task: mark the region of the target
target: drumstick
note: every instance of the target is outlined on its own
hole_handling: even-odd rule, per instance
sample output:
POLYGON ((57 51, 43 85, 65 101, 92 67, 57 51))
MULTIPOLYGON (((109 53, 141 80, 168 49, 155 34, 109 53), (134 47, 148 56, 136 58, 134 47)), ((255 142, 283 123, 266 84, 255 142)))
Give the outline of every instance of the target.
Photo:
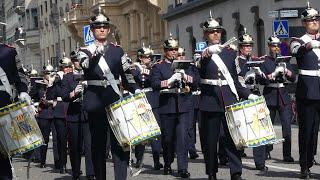
POLYGON ((225 47, 231 44, 236 41, 238 40, 236 39, 238 38, 234 37, 230 39, 221 46, 225 47))

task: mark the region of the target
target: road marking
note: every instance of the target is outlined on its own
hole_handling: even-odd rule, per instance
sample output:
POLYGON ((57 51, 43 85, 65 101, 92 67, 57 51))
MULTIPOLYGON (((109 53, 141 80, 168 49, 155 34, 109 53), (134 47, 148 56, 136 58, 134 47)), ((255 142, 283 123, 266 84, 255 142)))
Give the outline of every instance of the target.
MULTIPOLYGON (((300 172, 300 170, 296 169, 288 168, 277 166, 272 165, 268 164, 265 165, 269 168, 272 168, 282 170, 294 172, 300 172)), ((249 162, 242 162, 243 164, 255 166, 255 163, 249 162)))

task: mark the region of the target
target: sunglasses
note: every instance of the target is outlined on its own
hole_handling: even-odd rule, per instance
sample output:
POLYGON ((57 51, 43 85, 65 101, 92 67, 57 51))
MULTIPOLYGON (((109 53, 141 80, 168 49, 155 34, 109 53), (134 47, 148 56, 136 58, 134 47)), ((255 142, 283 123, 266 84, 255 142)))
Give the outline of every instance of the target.
POLYGON ((319 22, 320 20, 320 18, 317 18, 313 19, 306 19, 305 22, 319 22))
POLYGON ((166 49, 169 51, 178 51, 178 48, 168 48, 170 49, 166 49))
POLYGON ((152 57, 150 56, 142 56, 142 58, 150 59, 152 57))
POLYGON ((105 29, 109 29, 110 27, 107 25, 102 24, 100 25, 95 25, 94 24, 93 29, 101 29, 101 28, 105 29))

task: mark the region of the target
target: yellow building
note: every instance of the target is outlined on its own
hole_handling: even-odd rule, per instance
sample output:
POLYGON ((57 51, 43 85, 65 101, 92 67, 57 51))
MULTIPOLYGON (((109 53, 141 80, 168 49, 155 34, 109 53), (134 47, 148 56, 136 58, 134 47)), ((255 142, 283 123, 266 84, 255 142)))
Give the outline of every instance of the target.
MULTIPOLYGON (((83 0, 78 4, 73 6, 66 15, 63 21, 66 25, 71 35, 71 39, 82 44, 83 46, 83 26, 88 24, 90 17, 98 12, 98 7, 100 6, 103 12, 108 15, 113 25, 112 28, 112 37, 109 38, 121 45, 128 54, 133 56, 142 43, 150 44, 155 51, 155 52, 162 53, 162 43, 166 36, 166 23, 161 18, 161 14, 165 12, 163 10, 166 5, 166 1, 158 0, 83 0)), ((71 48, 75 47, 73 43, 71 48)))

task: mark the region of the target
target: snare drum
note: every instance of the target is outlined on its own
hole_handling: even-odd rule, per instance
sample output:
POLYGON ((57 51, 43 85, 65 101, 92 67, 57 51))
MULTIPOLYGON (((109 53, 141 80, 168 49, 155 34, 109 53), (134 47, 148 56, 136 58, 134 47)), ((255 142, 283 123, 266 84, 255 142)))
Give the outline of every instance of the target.
POLYGON ((151 105, 149 104, 144 92, 132 95, 130 95, 119 100, 112 104, 107 108, 106 108, 108 120, 111 128, 113 130, 114 134, 121 146, 125 149, 131 145, 135 145, 143 143, 143 142, 156 137, 161 134, 160 128, 158 124, 152 111, 151 105))
POLYGON ((226 118, 229 131, 234 142, 237 148, 240 149, 250 147, 256 147, 268 144, 273 144, 278 143, 283 141, 283 139, 277 139, 270 116, 270 113, 265 102, 264 97, 260 97, 255 100, 248 100, 237 103, 226 107, 226 118))
POLYGON ((7 156, 13 156, 17 154, 22 154, 29 151, 34 149, 42 145, 44 141, 41 132, 34 116, 33 109, 32 107, 24 102, 17 102, 4 107, 0 108, 0 141, 1 153, 7 156))

